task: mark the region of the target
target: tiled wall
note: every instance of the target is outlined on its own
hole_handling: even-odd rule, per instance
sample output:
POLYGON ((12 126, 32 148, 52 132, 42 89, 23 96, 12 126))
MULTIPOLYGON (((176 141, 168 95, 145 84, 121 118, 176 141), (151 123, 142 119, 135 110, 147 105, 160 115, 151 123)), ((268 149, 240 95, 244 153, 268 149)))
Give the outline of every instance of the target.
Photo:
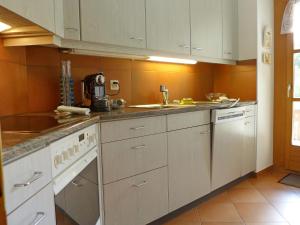
POLYGON ((184 65, 157 63, 142 61, 136 61, 125 59, 118 59, 99 57, 62 54, 57 49, 42 47, 25 47, 4 48, 0 39, 0 115, 7 115, 26 112, 39 112, 53 110, 59 103, 59 81, 61 60, 71 60, 73 77, 75 81, 75 91, 76 99, 80 102, 80 82, 86 75, 100 71, 104 72, 108 82, 112 79, 116 79, 120 81, 121 89, 120 93, 117 97, 123 97, 130 104, 153 103, 161 102, 161 95, 159 92, 159 84, 166 84, 170 92, 170 99, 180 99, 184 97, 191 97, 197 100, 205 100, 205 93, 215 91, 226 91, 232 97, 240 96, 245 99, 255 99, 255 68, 251 68, 252 72, 237 78, 239 73, 244 71, 244 67, 236 67, 232 67, 228 70, 226 66, 220 66, 204 63, 199 63, 196 65, 184 65), (235 80, 233 84, 241 82, 249 86, 252 90, 247 90, 240 88, 235 92, 236 87, 231 84, 231 79, 235 80), (223 86, 224 82, 230 82, 226 89, 223 86), (222 75, 217 73, 222 71, 222 75))

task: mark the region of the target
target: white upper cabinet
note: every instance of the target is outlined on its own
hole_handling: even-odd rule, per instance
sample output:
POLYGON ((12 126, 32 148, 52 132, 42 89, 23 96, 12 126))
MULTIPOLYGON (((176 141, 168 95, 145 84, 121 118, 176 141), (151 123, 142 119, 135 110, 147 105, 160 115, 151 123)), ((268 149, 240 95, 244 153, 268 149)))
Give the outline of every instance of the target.
POLYGON ((243 60, 256 59, 257 57, 257 0, 238 0, 238 56, 238 60, 243 60))
POLYGON ((81 0, 80 6, 81 8, 81 24, 82 40, 84 41, 131 47, 146 48, 145 25, 145 0, 81 0))
POLYGON ((222 59, 222 0, 190 0, 191 18, 191 41, 192 55, 197 56, 211 58, 215 58, 222 59))
POLYGON ((80 17, 79 0, 63 0, 63 4, 64 24, 64 37, 67 39, 76 40, 80 40, 80 17))
POLYGON ((231 60, 235 60, 237 57, 237 28, 238 24, 237 17, 237 0, 222 0, 222 7, 223 13, 222 11, 223 19, 223 58, 226 59, 231 60))
POLYGON ((173 53, 185 54, 190 55, 190 27, 189 4, 189 0, 146 0, 146 16, 147 38, 147 47, 148 49, 161 51, 173 53))
POLYGON ((40 26, 52 32, 56 33, 55 12, 55 1, 53 0, 0 0, 0 5, 19 15, 40 26))

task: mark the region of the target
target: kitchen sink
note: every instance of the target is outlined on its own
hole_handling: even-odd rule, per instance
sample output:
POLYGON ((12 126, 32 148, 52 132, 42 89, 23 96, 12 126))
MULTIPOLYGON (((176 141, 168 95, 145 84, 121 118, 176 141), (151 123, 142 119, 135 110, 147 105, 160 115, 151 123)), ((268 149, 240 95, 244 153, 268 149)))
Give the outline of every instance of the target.
POLYGON ((188 105, 172 104, 165 105, 163 104, 143 104, 141 105, 131 105, 127 107, 132 108, 137 108, 152 109, 156 109, 173 108, 190 107, 195 106, 196 105, 188 105))

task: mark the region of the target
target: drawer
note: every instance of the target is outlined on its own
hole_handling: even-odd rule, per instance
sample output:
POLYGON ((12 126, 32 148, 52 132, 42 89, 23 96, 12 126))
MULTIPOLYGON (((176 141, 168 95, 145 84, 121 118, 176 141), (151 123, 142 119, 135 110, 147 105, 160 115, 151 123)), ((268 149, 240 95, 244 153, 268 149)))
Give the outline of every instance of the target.
POLYGON ((4 177, 4 184, 5 200, 7 213, 10 213, 12 211, 44 187, 51 181, 51 159, 50 152, 49 148, 45 148, 12 163, 7 165, 3 167, 4 177))
POLYGON ((105 184, 128 177, 143 173, 157 168, 162 167, 167 165, 167 136, 165 132, 160 134, 152 135, 143 137, 114 142, 108 143, 102 145, 103 173, 103 179, 105 184))
POLYGON ((152 117, 126 120, 107 122, 101 123, 101 139, 102 143, 110 142, 120 140, 143 136, 152 134, 161 133, 166 131, 166 116, 159 116, 157 117, 152 117))
POLYGON ((168 180, 167 167, 163 167, 146 173, 110 184, 104 185, 104 195, 105 217, 105 225, 136 225, 147 224, 167 214, 168 212, 168 180))
POLYGON ((54 195, 53 190, 50 184, 47 186, 22 205, 15 211, 8 215, 7 220, 8 225, 19 225, 23 224, 25 225, 29 224, 48 225, 52 225, 56 224, 55 217, 54 195))
POLYGON ((199 111, 191 112, 176 114, 167 115, 167 123, 168 131, 176 130, 181 129, 198 126, 208 124, 210 123, 210 110, 205 110, 203 111, 199 111))
POLYGON ((255 116, 256 114, 256 105, 248 105, 250 106, 245 106, 245 117, 255 116))

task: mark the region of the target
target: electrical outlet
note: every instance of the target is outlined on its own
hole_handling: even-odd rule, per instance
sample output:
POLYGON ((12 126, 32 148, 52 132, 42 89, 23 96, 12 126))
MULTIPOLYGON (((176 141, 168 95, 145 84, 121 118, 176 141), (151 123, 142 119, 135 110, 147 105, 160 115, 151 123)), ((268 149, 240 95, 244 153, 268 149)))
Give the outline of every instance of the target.
POLYGON ((119 81, 117 80, 110 80, 110 89, 113 91, 118 91, 120 89, 119 85, 119 81))

